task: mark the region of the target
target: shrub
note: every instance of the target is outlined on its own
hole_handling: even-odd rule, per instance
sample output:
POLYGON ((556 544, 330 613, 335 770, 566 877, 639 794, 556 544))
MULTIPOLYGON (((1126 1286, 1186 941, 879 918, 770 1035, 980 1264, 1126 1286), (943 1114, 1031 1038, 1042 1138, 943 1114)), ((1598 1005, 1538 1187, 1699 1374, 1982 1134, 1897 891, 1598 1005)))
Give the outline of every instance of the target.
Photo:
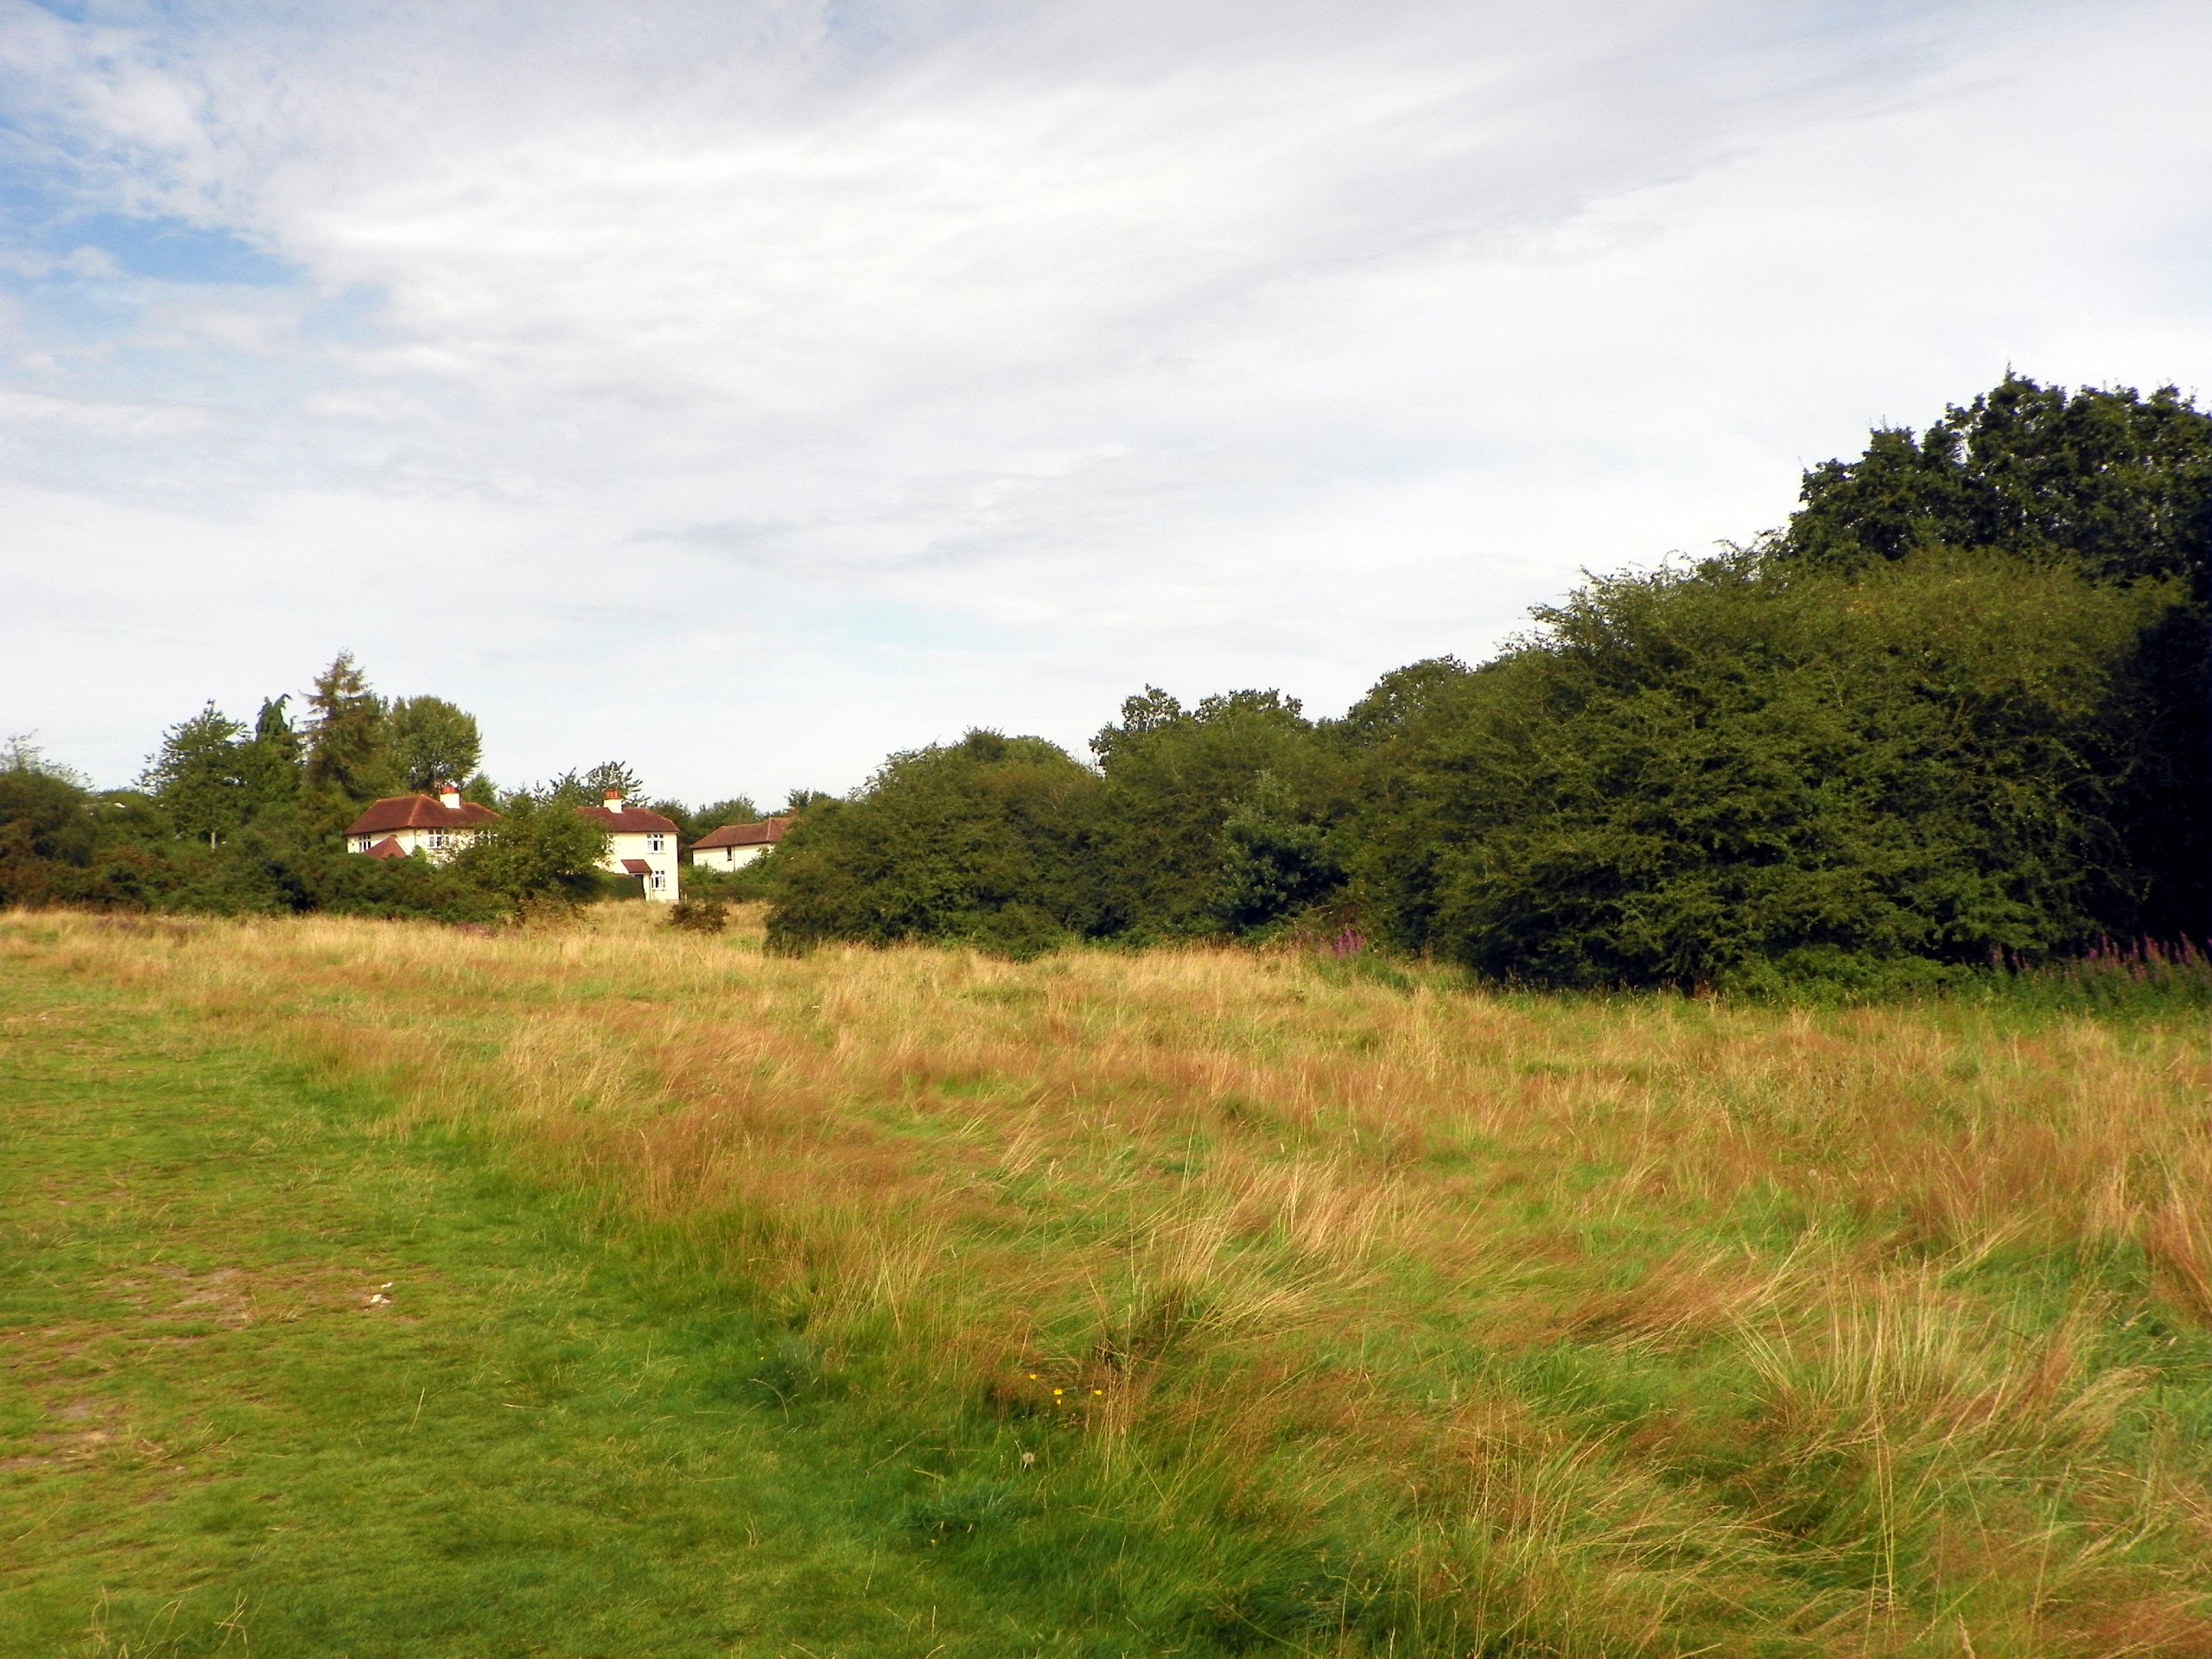
POLYGON ((486 828, 454 860, 452 867, 460 876, 513 912, 588 899, 595 891, 598 864, 607 853, 607 832, 552 795, 519 791, 503 801, 501 817, 486 828))
POLYGON ((1101 785, 1097 776, 1048 741, 976 731, 957 743, 893 756, 856 798, 815 805, 773 855, 780 882, 767 926, 771 945, 789 950, 831 938, 881 944, 907 938, 964 939, 1012 954, 1033 954, 1047 941, 1090 931, 1097 906, 1086 859, 1101 785))
POLYGON ((680 899, 669 908, 668 924, 679 930, 708 934, 719 933, 725 929, 728 920, 726 902, 718 898, 696 896, 680 899))

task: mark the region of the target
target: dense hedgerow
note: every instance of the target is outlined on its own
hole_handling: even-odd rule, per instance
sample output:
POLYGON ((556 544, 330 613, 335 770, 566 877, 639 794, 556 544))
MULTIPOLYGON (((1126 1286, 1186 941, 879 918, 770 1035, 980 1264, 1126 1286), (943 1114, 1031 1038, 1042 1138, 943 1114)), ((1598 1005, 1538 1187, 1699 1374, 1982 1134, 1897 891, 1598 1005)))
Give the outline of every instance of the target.
POLYGON ((2207 594, 2212 590, 2212 421, 2172 391, 2068 392, 2013 378, 1926 432, 1877 431, 1863 457, 1808 473, 1802 510, 1783 533, 1650 575, 1594 578, 1478 669, 1444 658, 1393 671, 1341 720, 1313 722, 1277 692, 1244 690, 1185 706, 1149 686, 1093 742, 1094 768, 1039 741, 978 735, 893 760, 864 791, 807 826, 785 863, 772 930, 782 942, 933 937, 1038 943, 1084 934, 1134 941, 1264 931, 1302 914, 1348 912, 1378 941, 1529 985, 1913 989, 1989 963, 2062 960, 2106 936, 2179 941, 2212 932, 2207 594))
POLYGON ((1742 986, 1867 975, 1879 963, 1983 963, 1997 950, 2038 959, 2081 949, 2101 933, 2153 928, 2161 870, 2141 861, 2120 810, 2126 782, 2151 762, 2134 671, 2143 640, 2183 602, 2171 581, 2113 587, 2002 556, 1935 551, 1854 575, 1773 570, 1759 554, 1734 554, 1653 577, 1599 582, 1541 620, 1541 632, 1497 663, 1440 691, 1370 757, 1379 798, 1353 860, 1375 924, 1389 938, 1497 976, 1558 984, 1661 982, 1742 986))

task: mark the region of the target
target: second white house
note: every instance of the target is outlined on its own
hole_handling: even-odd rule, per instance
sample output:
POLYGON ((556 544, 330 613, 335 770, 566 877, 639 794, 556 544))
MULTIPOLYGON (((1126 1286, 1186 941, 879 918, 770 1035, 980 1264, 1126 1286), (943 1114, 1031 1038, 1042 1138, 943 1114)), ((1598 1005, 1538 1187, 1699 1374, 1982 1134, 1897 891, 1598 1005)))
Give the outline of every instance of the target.
POLYGON ((671 819, 650 810, 629 806, 620 791, 609 787, 601 807, 578 807, 577 812, 608 832, 609 849, 600 868, 609 872, 639 878, 648 901, 673 904, 680 898, 677 825, 671 819))
POLYGON ((690 859, 695 868, 728 871, 740 868, 765 855, 783 838, 791 820, 785 817, 772 817, 762 821, 718 827, 693 845, 690 859))

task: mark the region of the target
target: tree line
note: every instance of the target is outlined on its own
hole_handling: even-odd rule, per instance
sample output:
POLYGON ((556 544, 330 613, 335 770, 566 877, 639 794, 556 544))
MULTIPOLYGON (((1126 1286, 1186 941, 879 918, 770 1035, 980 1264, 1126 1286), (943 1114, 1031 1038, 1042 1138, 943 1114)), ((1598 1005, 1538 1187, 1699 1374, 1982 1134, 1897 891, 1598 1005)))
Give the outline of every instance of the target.
POLYGON ((2069 390, 2013 376, 1924 429, 1877 429, 1862 454, 1807 472, 1798 509, 1783 530, 1650 573, 1593 576, 1483 664, 1441 657, 1389 672, 1341 718, 1313 720, 1279 690, 1236 690, 1185 703, 1147 686, 1077 757, 1045 740, 985 732, 889 758, 864 788, 807 811, 776 856, 772 941, 962 939, 1020 955, 1077 938, 1142 942, 1322 929, 1455 962, 1492 978, 1551 987, 1876 987, 1935 982, 1966 968, 2060 959, 2112 939, 2202 940, 2212 929, 2212 420, 2177 391, 2069 390))
MULTIPOLYGON (((168 728, 135 787, 100 791, 21 738, 0 755, 0 905, 55 905, 232 914, 320 912, 458 921, 493 921, 541 903, 569 902, 635 887, 597 873, 605 835, 569 808, 599 803, 610 785, 641 805, 647 793, 629 765, 612 760, 524 788, 501 789, 481 771, 481 728, 474 716, 444 697, 379 696, 352 653, 341 653, 316 677, 296 714, 289 694, 265 698, 250 723, 210 703, 168 728), (370 802, 397 794, 435 791, 446 784, 502 816, 451 861, 365 859, 346 853, 344 831, 370 802)), ((690 841, 717 824, 759 817, 753 802, 737 795, 694 808, 673 798, 651 801, 690 841)))
MULTIPOLYGON (((1280 690, 1238 690, 1185 702, 1148 685, 1076 756, 1045 740, 984 732, 893 756, 846 798, 795 793, 791 835, 733 888, 771 899, 771 942, 957 940, 1020 956, 1080 939, 1132 944, 1310 931, 1438 957, 1495 979, 1554 987, 1871 988, 1928 982, 1990 963, 2065 959, 2109 940, 2202 941, 2212 924, 2212 419, 2175 389, 2069 391, 2014 376, 1925 428, 1875 430, 1860 456, 1813 467, 1783 529, 1651 572, 1590 577, 1485 662, 1442 657, 1391 671, 1341 717, 1314 720, 1280 690)), ((567 804, 646 792, 619 762, 502 791, 481 773, 478 722, 438 696, 381 698, 342 654, 294 710, 278 696, 246 723, 210 705, 167 731, 137 789, 97 793, 22 745, 0 760, 0 901, 269 912, 313 909, 477 920, 594 890, 597 843, 567 804), (448 865, 346 857, 341 832, 367 800, 449 781, 505 814, 497 830, 448 865)), ((684 838, 761 815, 741 796, 696 808, 656 800, 684 838)), ((686 879, 710 896, 734 886, 696 871, 686 879)))

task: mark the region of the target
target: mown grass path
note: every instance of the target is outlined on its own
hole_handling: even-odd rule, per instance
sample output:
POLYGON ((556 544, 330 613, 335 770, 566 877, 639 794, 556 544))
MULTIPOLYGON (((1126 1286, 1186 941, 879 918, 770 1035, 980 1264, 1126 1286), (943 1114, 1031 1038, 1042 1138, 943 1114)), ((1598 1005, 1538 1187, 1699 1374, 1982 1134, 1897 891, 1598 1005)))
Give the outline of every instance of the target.
POLYGON ((675 1304, 571 1207, 518 1185, 461 1142, 378 1134, 382 1103, 368 1093, 312 1085, 281 1062, 213 1042, 124 994, 0 964, 0 1655, 56 1655, 1011 1654, 1060 1647, 999 1596, 986 1608, 879 1524, 884 1482, 911 1474, 783 1428, 770 1412, 725 1396, 759 1338, 743 1309, 675 1304))

